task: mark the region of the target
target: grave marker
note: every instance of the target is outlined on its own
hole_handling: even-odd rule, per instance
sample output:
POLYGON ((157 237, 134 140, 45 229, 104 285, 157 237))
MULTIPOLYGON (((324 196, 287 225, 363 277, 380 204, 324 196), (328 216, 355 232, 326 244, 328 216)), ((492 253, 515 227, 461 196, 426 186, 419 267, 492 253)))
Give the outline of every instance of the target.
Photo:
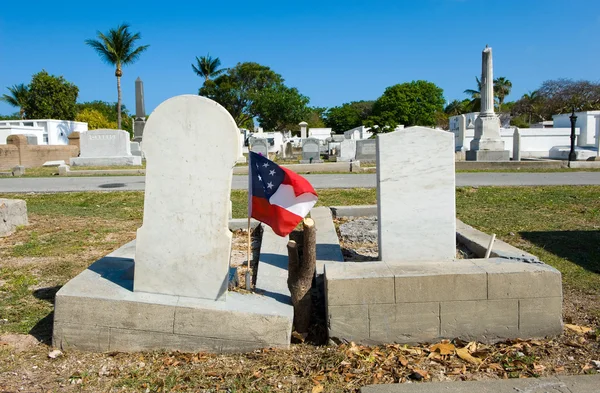
POLYGON ((320 143, 319 139, 315 138, 307 138, 302 140, 302 163, 308 163, 313 162, 311 163, 323 162, 320 159, 320 143))
POLYGON ((259 138, 253 137, 250 142, 251 144, 251 151, 256 153, 258 154, 262 154, 263 156, 268 158, 268 143, 267 139, 263 138, 259 138))
POLYGON ((146 125, 144 136, 144 153, 147 159, 143 225, 138 229, 135 259, 134 291, 218 300, 225 300, 230 255, 231 233, 228 228, 229 205, 233 167, 238 157, 238 129, 228 112, 220 105, 206 98, 193 95, 185 95, 169 99, 156 108, 146 125))
POLYGON ((364 140, 356 140, 356 160, 365 161, 376 161, 376 149, 377 151, 376 141, 373 139, 368 139, 364 140))
POLYGON ((141 165, 141 156, 132 156, 130 147, 129 132, 122 130, 100 129, 80 132, 79 136, 80 142, 80 157, 70 158, 70 164, 74 166, 94 166, 129 165, 141 165))
POLYGON ((423 127, 410 127, 399 131, 377 135, 377 186, 379 241, 379 258, 384 261, 448 261, 454 259, 456 255, 455 172, 454 167, 454 134, 423 127))

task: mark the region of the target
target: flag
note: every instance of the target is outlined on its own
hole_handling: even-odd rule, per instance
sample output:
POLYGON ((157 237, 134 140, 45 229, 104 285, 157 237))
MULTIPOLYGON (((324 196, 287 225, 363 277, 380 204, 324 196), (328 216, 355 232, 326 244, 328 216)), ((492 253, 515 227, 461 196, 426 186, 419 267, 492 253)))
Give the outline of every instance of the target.
POLYGON ((283 237, 288 235, 310 211, 317 201, 317 195, 311 184, 303 177, 290 170, 279 166, 265 157, 253 152, 249 152, 249 191, 248 212, 249 216, 271 227, 276 234, 283 237))

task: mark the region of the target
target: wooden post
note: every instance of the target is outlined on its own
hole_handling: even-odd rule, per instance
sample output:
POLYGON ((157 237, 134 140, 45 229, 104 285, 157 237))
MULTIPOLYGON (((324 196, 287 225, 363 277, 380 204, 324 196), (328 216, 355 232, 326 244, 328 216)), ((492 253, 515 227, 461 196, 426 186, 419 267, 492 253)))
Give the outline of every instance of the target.
POLYGON ((316 259, 316 231, 314 221, 309 218, 305 218, 303 222, 304 241, 303 242, 303 261, 299 260, 296 241, 288 241, 288 247, 289 266, 288 269, 288 287, 291 293, 292 303, 294 307, 294 322, 295 330, 299 333, 307 333, 310 326, 310 320, 312 308, 311 290, 312 282, 315 273, 316 259))

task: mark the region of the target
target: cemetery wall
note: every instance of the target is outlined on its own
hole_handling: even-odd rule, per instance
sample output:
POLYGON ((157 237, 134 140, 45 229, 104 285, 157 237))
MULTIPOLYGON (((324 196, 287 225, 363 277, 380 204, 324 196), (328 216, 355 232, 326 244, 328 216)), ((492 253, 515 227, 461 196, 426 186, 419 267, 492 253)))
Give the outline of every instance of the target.
POLYGON ((30 130, 35 130, 39 128, 43 129, 43 139, 37 144, 58 145, 68 145, 68 136, 74 132, 88 131, 88 124, 84 122, 80 122, 64 120, 46 119, 28 119, 26 120, 10 120, 0 121, 0 127, 4 126, 9 127, 22 127, 27 129, 17 133, 22 134, 31 134, 30 130))
MULTIPOLYGON (((587 111, 585 112, 576 112, 575 115, 577 116, 576 125, 581 131, 581 135, 577 140, 577 146, 596 146, 596 139, 597 127, 600 123, 596 117, 600 115, 600 111, 587 111)), ((571 113, 554 115, 553 116, 553 121, 554 127, 570 128, 570 119, 571 113)))
POLYGON ((44 162, 49 161, 62 160, 69 161, 71 157, 77 157, 79 153, 79 146, 67 145, 28 145, 27 138, 23 135, 12 135, 8 137, 8 145, 0 145, 0 169, 7 169, 19 165, 29 168, 42 166, 44 162))

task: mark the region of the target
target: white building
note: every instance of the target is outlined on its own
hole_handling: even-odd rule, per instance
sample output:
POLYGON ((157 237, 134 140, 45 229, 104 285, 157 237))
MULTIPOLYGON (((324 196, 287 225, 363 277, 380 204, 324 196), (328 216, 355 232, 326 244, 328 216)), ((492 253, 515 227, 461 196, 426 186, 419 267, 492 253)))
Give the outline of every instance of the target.
POLYGON ((370 137, 374 134, 369 130, 372 128, 363 126, 359 126, 349 130, 343 133, 346 139, 358 140, 371 138, 370 137))
POLYGON ((68 121, 64 120, 42 119, 35 119, 33 120, 0 120, 0 144, 6 144, 6 140, 8 136, 17 134, 24 135, 33 135, 37 137, 38 145, 68 145, 68 136, 75 131, 82 132, 88 130, 88 124, 84 122, 68 121))
MULTIPOLYGON (((576 123, 576 128, 580 128, 580 135, 577 139, 577 146, 584 147, 596 147, 597 145, 598 126, 600 125, 599 116, 600 118, 600 111, 586 111, 582 112, 576 112, 575 115, 577 116, 576 123)), ((567 128, 571 127, 570 119, 571 113, 563 114, 553 115, 554 128, 560 127, 567 128)))
POLYGON ((326 140, 331 137, 332 132, 332 128, 309 128, 308 131, 308 137, 315 138, 320 140, 322 144, 325 144, 326 140))

